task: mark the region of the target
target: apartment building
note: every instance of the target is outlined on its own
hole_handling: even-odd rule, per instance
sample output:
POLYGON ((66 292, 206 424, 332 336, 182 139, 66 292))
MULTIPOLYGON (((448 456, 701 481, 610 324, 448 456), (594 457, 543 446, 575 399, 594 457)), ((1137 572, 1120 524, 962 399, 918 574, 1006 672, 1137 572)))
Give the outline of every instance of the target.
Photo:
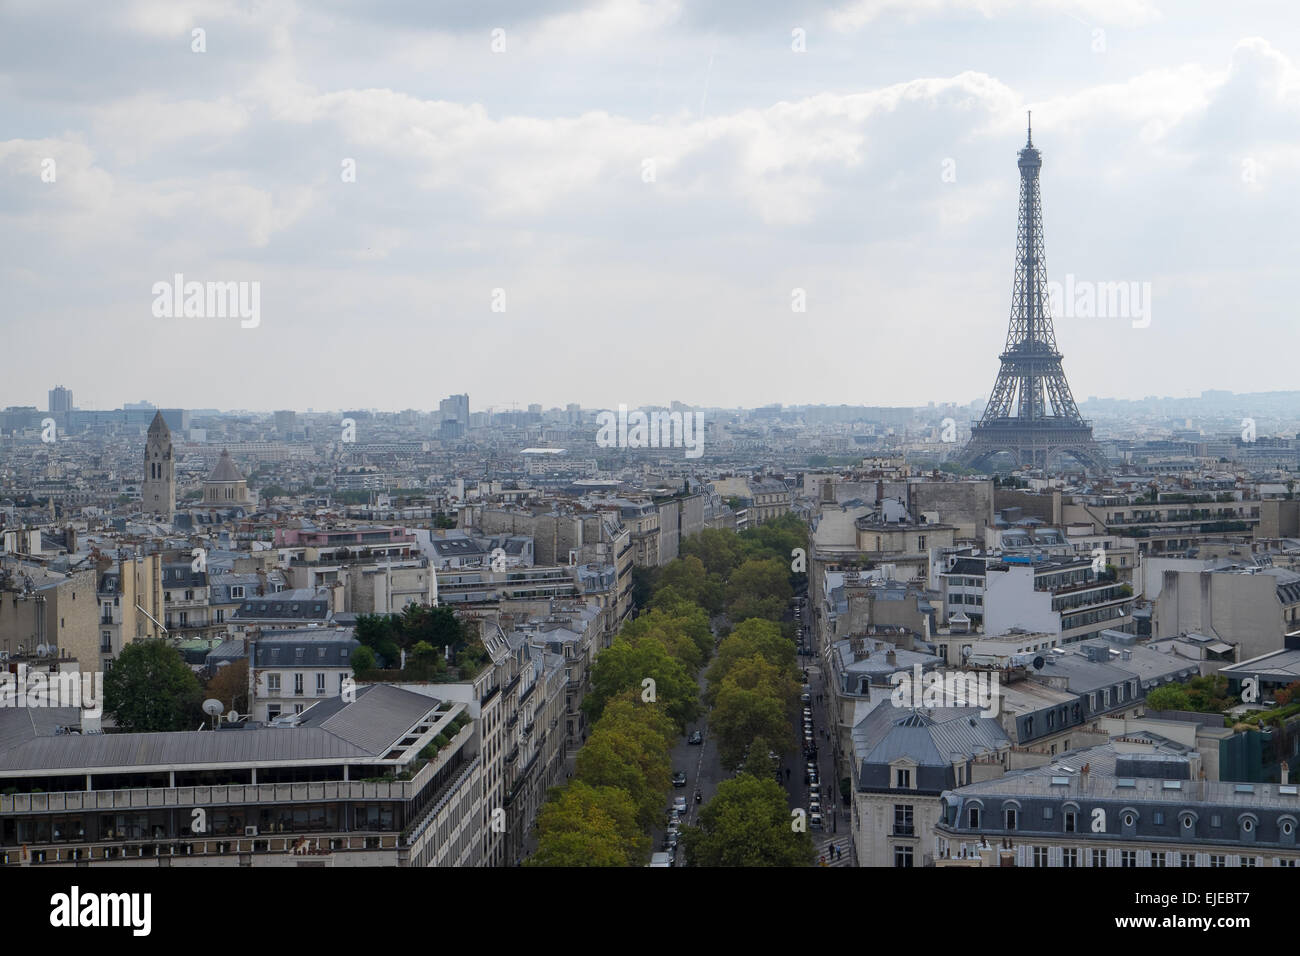
MULTIPOLYGON (((252 707, 251 719, 262 722, 274 721, 283 714, 300 714, 319 699, 342 695, 345 679, 353 676, 352 655, 360 644, 353 636, 351 628, 310 628, 284 631, 265 630, 248 642, 245 654, 249 659, 249 695, 252 707)), ((226 652, 234 645, 243 648, 244 640, 226 642, 209 656, 209 662, 229 659, 226 652)))
POLYGON ((5 745, 0 758, 0 866, 465 866, 480 865, 483 842, 480 744, 475 721, 464 721, 467 705, 380 685, 361 688, 351 703, 337 697, 321 701, 290 724, 274 727, 235 724, 221 730, 147 734, 65 733, 78 725, 78 712, 63 710, 0 710, 5 745))
POLYGON ((1261 502, 1256 499, 1243 499, 1237 492, 1222 492, 1217 494, 1160 494, 1156 503, 1135 495, 1110 495, 1076 496, 1074 501, 1062 505, 1063 522, 1067 524, 1089 524, 1094 532, 1133 540, 1140 555, 1160 555, 1185 552, 1201 547, 1207 540, 1228 537, 1249 543, 1261 519, 1261 502))
MULTIPOLYGON (((995 635, 1017 629, 1054 635, 1063 645, 1096 636, 1106 629, 1134 630, 1132 587, 1095 571, 1093 562, 1086 560, 1041 560, 1004 556, 999 561, 987 563, 983 597, 983 625, 986 634, 995 635)), ((964 575, 970 588, 971 575, 964 575)))
POLYGON ((1241 660, 1257 657, 1284 648, 1284 635, 1300 630, 1300 574, 1280 568, 1239 565, 1227 565, 1209 570, 1191 571, 1166 570, 1162 577, 1160 593, 1156 600, 1153 627, 1156 637, 1165 638, 1193 632, 1236 644, 1241 660))
POLYGON ((85 670, 97 669, 100 661, 99 606, 96 575, 94 569, 60 572, 13 559, 5 559, 0 564, 0 650, 13 656, 36 653, 37 647, 56 648, 64 655, 74 657, 85 670))
POLYGON ((1184 744, 1163 740, 1153 742, 1121 741, 1069 752, 1047 765, 947 789, 941 796, 941 815, 933 826, 932 845, 936 865, 1009 865, 1047 867, 1297 867, 1300 855, 1295 836, 1300 823, 1300 788, 1293 784, 1211 782, 1202 777, 1198 752, 1184 744), (989 854, 990 842, 1000 850, 989 854))
POLYGON ((1002 776, 1012 743, 996 720, 980 716, 977 708, 958 707, 918 709, 881 706, 873 710, 853 731, 853 779, 852 812, 853 844, 858 866, 910 867, 930 865, 934 854, 933 830, 944 812, 943 794, 970 782, 1002 776))

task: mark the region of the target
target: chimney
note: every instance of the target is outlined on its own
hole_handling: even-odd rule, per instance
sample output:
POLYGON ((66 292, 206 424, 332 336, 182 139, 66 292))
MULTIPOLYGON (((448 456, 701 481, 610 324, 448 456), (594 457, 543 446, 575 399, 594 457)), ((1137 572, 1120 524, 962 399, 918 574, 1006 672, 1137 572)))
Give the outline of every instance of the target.
POLYGON ((1081 788, 1086 790, 1088 786, 1090 774, 1090 763, 1085 763, 1080 772, 1080 778, 1081 788))
POLYGON ((897 661, 896 651, 892 648, 886 652, 886 660, 889 665, 895 665, 897 661))
POLYGON ((1289 763, 1285 760, 1280 763, 1280 783, 1286 786, 1289 782, 1289 763))

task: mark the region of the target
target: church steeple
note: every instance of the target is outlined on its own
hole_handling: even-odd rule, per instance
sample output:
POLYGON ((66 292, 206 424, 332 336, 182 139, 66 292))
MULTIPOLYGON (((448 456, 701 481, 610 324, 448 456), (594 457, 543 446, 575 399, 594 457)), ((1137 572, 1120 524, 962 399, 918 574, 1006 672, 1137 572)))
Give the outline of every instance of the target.
POLYGON ((148 430, 144 456, 144 480, 142 484, 142 509, 145 513, 160 514, 169 521, 175 512, 175 489, 173 448, 170 430, 160 410, 155 416, 148 430))

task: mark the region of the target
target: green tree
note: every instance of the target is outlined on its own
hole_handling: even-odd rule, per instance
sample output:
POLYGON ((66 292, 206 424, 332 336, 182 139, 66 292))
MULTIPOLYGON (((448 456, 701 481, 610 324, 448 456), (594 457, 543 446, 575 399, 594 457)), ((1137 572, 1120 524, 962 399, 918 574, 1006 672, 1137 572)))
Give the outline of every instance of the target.
POLYGON ((1145 705, 1147 710, 1193 710, 1191 700, 1185 689, 1176 684, 1170 684, 1151 689, 1146 698, 1145 705))
POLYGON ((609 647, 599 653, 592 669, 592 688, 583 702, 583 708, 592 720, 598 720, 607 701, 629 688, 648 693, 649 689, 643 682, 652 679, 656 705, 663 707, 680 731, 699 714, 698 686, 685 667, 670 655, 667 649, 658 641, 646 640, 633 644, 620 637, 609 647))
POLYGON ((734 571, 727 581, 727 613, 732 620, 759 617, 779 622, 793 593, 789 578, 789 562, 775 558, 747 560, 734 571))
POLYGON ((757 655, 783 670, 792 671, 795 660, 794 644, 783 635, 781 625, 764 619, 752 618, 740 622, 719 644, 717 652, 706 674, 707 684, 705 695, 706 702, 712 702, 724 679, 736 662, 757 655))
POLYGON ((723 578, 727 577, 740 562, 740 542, 734 532, 720 529, 705 529, 698 534, 688 537, 680 546, 682 557, 697 556, 711 575, 718 575, 723 578))
POLYGON ((147 640, 127 644, 104 679, 104 709, 121 729, 130 732, 152 732, 194 730, 206 719, 201 706, 203 698, 200 682, 178 651, 161 640, 147 640))
POLYGON ((788 753, 793 746, 792 701, 796 687, 791 679, 761 657, 755 656, 736 662, 719 688, 711 715, 710 725, 718 742, 720 761, 728 768, 738 768, 744 760, 752 741, 760 736, 771 742, 773 749, 780 753, 788 753))
POLYGON ((760 779, 748 773, 719 784, 716 795, 701 810, 699 827, 687 827, 682 834, 687 860, 691 866, 720 867, 789 867, 812 866, 814 858, 814 847, 808 832, 793 832, 791 814, 784 790, 770 778, 760 779))
POLYGON ((671 785, 671 764, 669 752, 662 738, 650 727, 635 721, 623 721, 612 726, 602 718, 578 753, 575 768, 575 778, 593 787, 612 787, 628 795, 637 809, 637 821, 641 829, 648 831, 662 817, 664 800, 671 785))
POLYGON ((649 856, 649 839, 639 828, 636 818, 636 807, 628 794, 611 787, 594 787, 575 779, 565 788, 553 790, 538 814, 538 848, 525 866, 598 866, 615 867, 644 865, 649 856))
POLYGON ((352 650, 351 664, 355 675, 360 676, 375 668, 376 660, 374 652, 367 646, 363 645, 352 650))

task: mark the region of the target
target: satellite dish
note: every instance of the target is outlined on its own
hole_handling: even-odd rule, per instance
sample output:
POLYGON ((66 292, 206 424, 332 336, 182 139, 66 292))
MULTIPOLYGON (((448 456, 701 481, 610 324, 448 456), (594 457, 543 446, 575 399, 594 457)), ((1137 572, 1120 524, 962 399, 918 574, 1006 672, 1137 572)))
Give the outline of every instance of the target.
POLYGON ((39 657, 44 657, 48 655, 49 651, 49 647, 44 644, 38 644, 36 648, 36 655, 39 657))
POLYGON ((1032 663, 1034 668, 1037 670, 1041 670, 1045 665, 1045 661, 1040 655, 1034 658, 1032 663))
POLYGON ((236 709, 232 709, 227 713, 226 718, 228 722, 233 723, 237 722, 240 716, 236 709))
POLYGON ((220 700, 209 698, 203 702, 202 708, 205 713, 211 716, 218 716, 223 712, 224 706, 220 700))

